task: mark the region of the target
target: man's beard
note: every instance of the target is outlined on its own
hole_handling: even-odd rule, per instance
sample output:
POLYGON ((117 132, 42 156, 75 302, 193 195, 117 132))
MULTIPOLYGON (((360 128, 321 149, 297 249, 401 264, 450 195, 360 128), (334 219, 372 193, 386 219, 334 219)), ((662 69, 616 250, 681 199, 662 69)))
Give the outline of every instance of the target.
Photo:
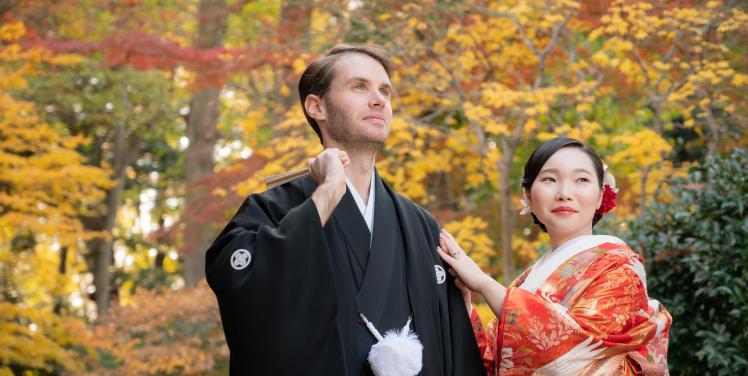
POLYGON ((327 124, 327 132, 329 137, 335 142, 344 147, 348 151, 367 151, 378 152, 384 144, 384 140, 373 140, 365 135, 360 133, 358 129, 351 127, 353 120, 348 113, 330 101, 325 101, 325 107, 328 114, 327 124))

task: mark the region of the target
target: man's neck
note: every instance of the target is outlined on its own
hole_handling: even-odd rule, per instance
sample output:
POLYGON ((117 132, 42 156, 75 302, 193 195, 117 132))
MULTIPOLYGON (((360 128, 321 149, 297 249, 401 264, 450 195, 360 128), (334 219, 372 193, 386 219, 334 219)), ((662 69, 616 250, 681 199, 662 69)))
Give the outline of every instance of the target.
POLYGON ((364 203, 368 205, 369 194, 376 153, 367 151, 355 150, 358 148, 347 148, 342 145, 327 145, 326 143, 325 148, 337 148, 346 151, 350 159, 351 163, 345 170, 346 176, 351 182, 364 203))

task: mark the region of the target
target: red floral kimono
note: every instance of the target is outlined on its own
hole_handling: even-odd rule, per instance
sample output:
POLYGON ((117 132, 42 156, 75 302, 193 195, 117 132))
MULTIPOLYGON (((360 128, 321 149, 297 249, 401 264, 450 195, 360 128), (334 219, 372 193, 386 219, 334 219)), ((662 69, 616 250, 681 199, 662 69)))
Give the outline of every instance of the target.
POLYGON ((534 265, 523 273, 508 287, 502 311, 485 332, 474 308, 471 317, 480 349, 489 375, 667 375, 667 356, 668 334, 671 318, 665 308, 647 295, 645 274, 640 258, 620 239, 609 236, 590 235, 573 239, 542 258, 534 265))

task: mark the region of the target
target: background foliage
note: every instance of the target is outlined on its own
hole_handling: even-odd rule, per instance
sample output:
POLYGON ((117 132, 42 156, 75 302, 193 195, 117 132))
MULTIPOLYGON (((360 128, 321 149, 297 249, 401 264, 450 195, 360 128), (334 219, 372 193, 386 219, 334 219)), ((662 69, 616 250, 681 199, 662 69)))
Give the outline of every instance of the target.
POLYGON ((736 1, 462 1, 130 0, 0 1, 0 374, 225 374, 227 356, 214 297, 202 281, 204 250, 247 194, 264 191, 263 177, 296 168, 321 148, 299 108, 295 85, 306 64, 336 43, 380 43, 391 51, 397 66, 392 78, 395 88, 393 129, 376 165, 381 175, 399 191, 430 210, 488 272, 506 283, 547 249, 547 239, 527 218, 518 216, 522 165, 536 145, 559 134, 579 138, 596 147, 619 181, 619 206, 597 226, 597 231, 624 236, 647 258, 650 294, 663 301, 675 317, 670 354, 672 374, 734 374, 746 371, 745 241, 746 161, 746 144, 748 11, 736 1))

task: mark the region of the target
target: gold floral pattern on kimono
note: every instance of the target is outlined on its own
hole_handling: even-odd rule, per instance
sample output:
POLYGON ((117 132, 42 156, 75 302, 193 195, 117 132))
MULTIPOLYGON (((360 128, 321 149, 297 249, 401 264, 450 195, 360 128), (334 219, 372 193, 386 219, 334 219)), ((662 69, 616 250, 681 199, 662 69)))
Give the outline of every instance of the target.
POLYGON ((667 356, 668 334, 671 318, 665 308, 647 295, 644 270, 639 256, 624 244, 604 243, 575 255, 564 262, 542 283, 534 294, 519 287, 528 275, 529 268, 508 287, 501 315, 484 330, 474 309, 471 315, 475 333, 489 375, 667 375, 667 356))

